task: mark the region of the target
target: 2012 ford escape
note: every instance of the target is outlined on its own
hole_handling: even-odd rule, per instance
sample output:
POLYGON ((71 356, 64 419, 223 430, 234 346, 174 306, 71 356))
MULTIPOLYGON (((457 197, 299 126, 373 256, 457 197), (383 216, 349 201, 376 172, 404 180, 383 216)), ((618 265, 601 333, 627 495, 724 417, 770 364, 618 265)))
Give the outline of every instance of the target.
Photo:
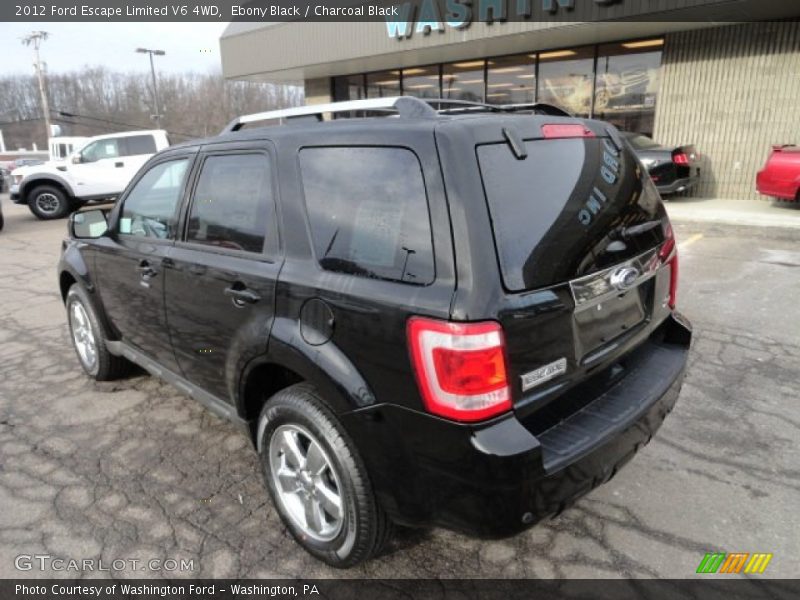
POLYGON ((674 235, 656 189, 618 131, 606 123, 567 117, 544 105, 505 108, 407 97, 358 101, 239 117, 218 137, 169 148, 148 161, 109 213, 93 210, 73 214, 59 267, 60 287, 79 364, 96 381, 120 377, 130 361, 171 383, 246 430, 260 455, 268 490, 287 529, 307 551, 337 568, 355 565, 379 551, 395 525, 446 527, 484 537, 510 536, 559 511, 614 474, 653 435, 672 408, 681 387, 691 335, 690 325, 675 309, 678 266, 674 235), (321 122, 321 114, 360 110, 360 117, 321 122), (242 127, 269 119, 283 126, 242 127), (388 110, 390 118, 368 117, 388 110))

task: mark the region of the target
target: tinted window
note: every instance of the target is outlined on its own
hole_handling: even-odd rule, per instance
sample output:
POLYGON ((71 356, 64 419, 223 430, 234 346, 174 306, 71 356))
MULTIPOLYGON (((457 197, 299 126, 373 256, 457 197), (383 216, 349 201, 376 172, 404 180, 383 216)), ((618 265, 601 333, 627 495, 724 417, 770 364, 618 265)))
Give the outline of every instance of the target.
POLYGON ((315 252, 321 266, 329 270, 364 276, 421 284, 432 283, 434 276, 433 250, 426 194, 419 161, 411 151, 397 148, 348 147, 344 148, 309 148, 301 151, 300 159, 305 197, 315 252))
POLYGON ((655 246, 664 238, 656 218, 660 202, 655 194, 643 189, 631 154, 623 151, 616 160, 607 149, 611 144, 602 139, 572 139, 525 142, 528 158, 518 161, 507 144, 479 145, 477 152, 492 223, 500 266, 506 288, 515 291, 545 287, 631 258, 655 246), (637 230, 636 225, 647 224, 637 230))
POLYGON ((88 163, 108 158, 115 158, 120 156, 119 143, 118 138, 108 138, 110 139, 99 140, 92 143, 85 147, 81 153, 82 161, 88 163))
POLYGON ((187 159, 182 159, 158 164, 145 173, 135 185, 125 200, 119 224, 119 232, 123 234, 162 239, 173 238, 176 222, 176 208, 179 201, 188 163, 187 159))
POLYGON ((152 135, 142 135, 138 136, 133 136, 124 138, 125 148, 124 155, 129 156, 147 154, 154 154, 156 151, 156 146, 154 138, 152 135))
POLYGON ((261 154, 238 154, 223 156, 210 156, 204 162, 195 191, 189 218, 187 241, 224 248, 253 252, 262 252, 269 223, 274 214, 270 170, 268 158, 261 154))

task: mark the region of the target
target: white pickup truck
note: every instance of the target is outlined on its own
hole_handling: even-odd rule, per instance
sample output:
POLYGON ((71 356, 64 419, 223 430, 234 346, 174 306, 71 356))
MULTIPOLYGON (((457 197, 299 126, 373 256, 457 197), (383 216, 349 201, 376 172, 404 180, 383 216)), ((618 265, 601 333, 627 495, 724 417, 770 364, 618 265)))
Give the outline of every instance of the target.
POLYGON ((62 218, 89 201, 108 199, 118 196, 148 159, 154 154, 170 145, 166 132, 162 130, 148 130, 108 134, 89 138, 84 146, 65 161, 56 162, 52 161, 39 165, 16 168, 11 174, 12 182, 10 190, 11 200, 18 204, 27 204, 34 215, 41 219, 51 219, 62 218))

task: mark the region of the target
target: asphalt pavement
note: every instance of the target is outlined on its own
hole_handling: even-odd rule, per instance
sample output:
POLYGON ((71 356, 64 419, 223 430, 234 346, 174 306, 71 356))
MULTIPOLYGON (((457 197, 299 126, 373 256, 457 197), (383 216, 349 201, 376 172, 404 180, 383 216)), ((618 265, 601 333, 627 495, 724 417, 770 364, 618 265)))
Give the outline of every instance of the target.
POLYGON ((7 225, 0 235, 0 578, 56 576, 177 577, 572 577, 692 577, 706 552, 762 552, 774 554, 764 577, 800 577, 800 519, 796 518, 800 488, 800 308, 800 229, 722 224, 706 220, 676 219, 681 271, 679 306, 696 327, 686 384, 675 409, 655 438, 612 480, 557 517, 509 540, 486 542, 442 530, 402 531, 382 556, 350 571, 334 571, 305 554, 284 530, 265 491, 255 455, 243 435, 183 394, 146 374, 111 383, 94 383, 83 375, 70 344, 55 268, 67 221, 42 222, 1 195, 7 225), (19 555, 125 563, 111 572, 54 570, 51 562, 20 571, 19 555), (187 561, 184 571, 147 566, 150 559, 187 561))

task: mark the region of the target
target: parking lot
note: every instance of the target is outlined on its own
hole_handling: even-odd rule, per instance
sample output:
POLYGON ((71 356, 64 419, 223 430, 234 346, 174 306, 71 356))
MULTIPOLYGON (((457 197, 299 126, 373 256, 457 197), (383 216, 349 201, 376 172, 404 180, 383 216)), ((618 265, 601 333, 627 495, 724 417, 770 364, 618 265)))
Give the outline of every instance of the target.
MULTIPOLYGON (((307 556, 284 530, 263 487, 256 457, 242 434, 176 390, 145 374, 110 383, 93 383, 83 375, 70 343, 54 270, 67 221, 42 222, 1 195, 6 225, 0 236, 0 578, 43 576, 41 570, 17 571, 15 556, 41 554, 68 559, 122 560, 181 559, 193 560, 193 568, 182 572, 126 568, 114 575, 153 577, 600 577, 692 577, 706 551, 773 553, 765 577, 800 577, 800 525, 796 515, 800 488, 800 308, 800 229, 737 227, 682 221, 676 224, 681 258, 680 307, 695 325, 693 352, 684 389, 675 409, 655 439, 614 479, 557 517, 509 540, 486 542, 443 531, 401 531, 383 556, 349 572, 335 571, 307 556)), ((44 573, 75 577, 76 572, 44 573)))

